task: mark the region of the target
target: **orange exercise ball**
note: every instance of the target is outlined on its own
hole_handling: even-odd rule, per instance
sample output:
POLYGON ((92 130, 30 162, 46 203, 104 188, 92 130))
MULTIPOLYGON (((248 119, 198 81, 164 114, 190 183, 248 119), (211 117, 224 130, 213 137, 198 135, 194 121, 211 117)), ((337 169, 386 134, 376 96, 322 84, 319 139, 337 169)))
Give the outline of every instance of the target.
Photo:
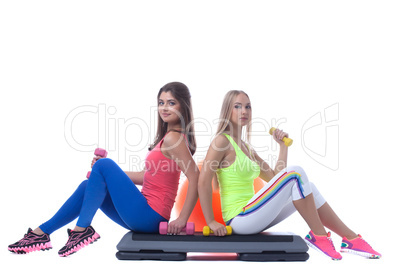
MULTIPOLYGON (((198 200, 191 215, 190 216, 188 222, 195 222, 195 231, 202 232, 204 226, 207 225, 205 220, 199 200, 198 200)), ((173 210, 173 215, 178 216, 184 204, 187 193, 188 183, 189 185, 188 179, 184 179, 186 180, 180 185, 173 210)), ((220 223, 224 224, 222 216, 220 197, 219 190, 218 188, 213 188, 212 199, 212 203, 214 216, 216 221, 220 223)), ((254 181, 254 192, 257 193, 264 185, 263 179, 257 178, 254 181)), ((202 164, 197 164, 201 172, 202 164)))

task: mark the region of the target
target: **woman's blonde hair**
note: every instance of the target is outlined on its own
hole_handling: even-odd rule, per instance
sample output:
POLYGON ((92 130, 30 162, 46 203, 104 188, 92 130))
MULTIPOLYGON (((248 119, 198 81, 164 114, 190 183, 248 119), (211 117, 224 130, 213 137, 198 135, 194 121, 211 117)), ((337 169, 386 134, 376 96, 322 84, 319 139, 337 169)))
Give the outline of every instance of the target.
MULTIPOLYGON (((230 123, 230 119, 235 99, 239 94, 243 94, 247 96, 249 99, 249 97, 244 91, 238 90, 232 90, 228 92, 227 92, 224 98, 223 102, 219 119, 219 122, 217 130, 216 135, 217 136, 221 134, 225 131, 227 131, 230 123)), ((246 132, 241 134, 246 137, 245 138, 246 143, 250 143, 250 138, 251 138, 250 134, 251 130, 251 118, 250 116, 249 121, 249 122, 246 126, 246 132)))

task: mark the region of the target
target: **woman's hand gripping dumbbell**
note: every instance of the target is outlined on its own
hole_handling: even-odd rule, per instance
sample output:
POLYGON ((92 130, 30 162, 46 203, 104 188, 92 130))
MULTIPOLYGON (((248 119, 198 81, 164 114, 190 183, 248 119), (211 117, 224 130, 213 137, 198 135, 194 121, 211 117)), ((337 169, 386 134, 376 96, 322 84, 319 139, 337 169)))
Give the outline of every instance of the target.
MULTIPOLYGON (((181 230, 181 232, 185 232, 187 236, 188 235, 194 235, 195 229, 195 224, 192 222, 187 222, 186 226, 181 230)), ((167 235, 168 231, 168 222, 160 222, 159 227, 159 233, 162 235, 167 235)))
MULTIPOLYGON (((285 136, 285 137, 282 138, 282 140, 287 147, 288 145, 288 147, 292 145, 293 141, 292 139, 285 136)), ((272 135, 273 135, 276 129, 277 128, 272 127, 269 132, 271 136, 272 135)))
MULTIPOLYGON (((204 226, 203 229, 203 235, 205 236, 209 236, 210 234, 214 234, 213 230, 211 230, 209 226, 204 226)), ((226 235, 232 235, 232 230, 231 226, 226 226, 226 235)))
MULTIPOLYGON (((105 149, 99 148, 97 148, 94 153, 95 157, 93 159, 91 164, 91 168, 92 168, 96 161, 100 159, 101 158, 106 158, 108 153, 105 149)), ((90 173, 92 172, 88 171, 87 176, 88 179, 90 177, 90 173)))

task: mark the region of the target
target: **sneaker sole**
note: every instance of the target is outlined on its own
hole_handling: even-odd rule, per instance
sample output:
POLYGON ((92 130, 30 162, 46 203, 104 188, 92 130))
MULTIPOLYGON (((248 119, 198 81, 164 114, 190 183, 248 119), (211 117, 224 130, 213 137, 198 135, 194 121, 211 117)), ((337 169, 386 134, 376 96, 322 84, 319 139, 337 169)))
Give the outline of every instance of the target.
POLYGON ((366 252, 353 250, 351 249, 341 248, 340 252, 344 253, 348 253, 364 257, 370 259, 380 259, 381 257, 381 256, 366 252))
POLYGON ((76 246, 73 248, 62 254, 59 254, 60 257, 66 257, 70 255, 75 253, 86 246, 87 246, 92 243, 97 241, 100 237, 100 235, 99 234, 95 232, 95 233, 93 236, 86 239, 82 241, 76 246))
POLYGON ((325 256, 330 258, 335 261, 338 261, 342 259, 341 257, 340 259, 334 258, 332 257, 327 254, 313 244, 307 240, 304 240, 308 246, 312 248, 320 253, 325 256))
POLYGON ((8 248, 9 251, 18 254, 25 254, 36 251, 43 251, 52 249, 51 241, 46 243, 43 243, 31 246, 21 247, 12 248, 8 248))

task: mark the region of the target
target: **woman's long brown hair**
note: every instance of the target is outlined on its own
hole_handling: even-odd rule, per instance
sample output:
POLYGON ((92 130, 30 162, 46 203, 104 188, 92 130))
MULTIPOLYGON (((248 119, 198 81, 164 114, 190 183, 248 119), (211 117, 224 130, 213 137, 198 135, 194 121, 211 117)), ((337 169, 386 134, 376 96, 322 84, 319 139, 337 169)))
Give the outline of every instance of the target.
MULTIPOLYGON (((180 82, 172 82, 163 86, 160 90, 157 96, 157 102, 159 102, 159 98, 162 92, 171 92, 172 96, 179 102, 181 107, 180 114, 181 127, 186 135, 188 141, 189 149, 192 155, 194 155, 196 148, 195 132, 194 131, 193 115, 191 99, 191 95, 187 86, 180 82)), ((158 117, 157 132, 153 143, 150 145, 149 150, 152 150, 162 139, 166 135, 167 131, 167 123, 165 123, 159 115, 158 117)))

